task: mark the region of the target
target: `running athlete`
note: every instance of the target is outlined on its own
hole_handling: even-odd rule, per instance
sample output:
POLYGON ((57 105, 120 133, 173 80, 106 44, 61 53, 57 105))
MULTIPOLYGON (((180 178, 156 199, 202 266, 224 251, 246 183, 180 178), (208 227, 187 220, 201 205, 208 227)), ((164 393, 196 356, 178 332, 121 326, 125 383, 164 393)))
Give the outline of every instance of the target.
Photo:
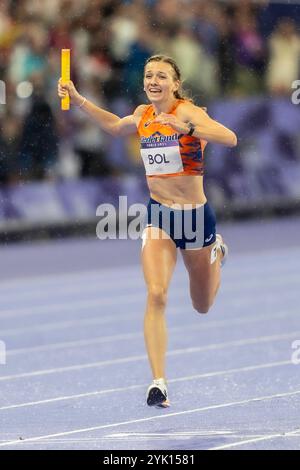
POLYGON ((141 156, 143 160, 150 194, 147 223, 144 231, 141 257, 147 290, 147 301, 144 322, 145 343, 153 376, 153 381, 147 391, 146 401, 149 406, 166 407, 170 405, 168 398, 165 370, 165 359, 167 343, 167 333, 165 316, 168 288, 175 267, 177 256, 177 248, 180 248, 189 277, 191 301, 196 311, 203 314, 207 313, 214 301, 220 284, 220 267, 224 263, 228 250, 221 236, 216 233, 214 212, 208 203, 203 188, 204 159, 203 152, 207 142, 213 142, 232 147, 237 145, 236 135, 230 130, 209 117, 205 110, 197 106, 184 96, 181 89, 182 82, 180 70, 174 60, 164 55, 154 55, 147 60, 144 70, 144 89, 150 104, 138 106, 132 115, 121 118, 97 106, 79 94, 71 81, 66 84, 58 83, 58 94, 61 99, 68 93, 72 104, 79 106, 87 115, 95 120, 103 130, 113 136, 124 136, 138 132, 141 139, 141 156))

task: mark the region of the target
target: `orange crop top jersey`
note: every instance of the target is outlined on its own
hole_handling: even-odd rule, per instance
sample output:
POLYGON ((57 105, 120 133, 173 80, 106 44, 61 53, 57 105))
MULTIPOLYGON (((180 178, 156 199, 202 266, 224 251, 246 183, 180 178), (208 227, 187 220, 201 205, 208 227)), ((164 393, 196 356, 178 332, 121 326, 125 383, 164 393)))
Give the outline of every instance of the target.
MULTIPOLYGON (((204 175, 204 157, 203 153, 206 145, 206 141, 185 134, 181 134, 176 131, 170 126, 157 123, 152 124, 155 114, 153 105, 149 105, 144 112, 141 118, 138 128, 138 132, 141 138, 141 154, 144 164, 147 176, 167 176, 192 175, 204 175)), ((178 100, 176 104, 169 114, 175 114, 175 111, 179 104, 185 102, 185 100, 178 100)))

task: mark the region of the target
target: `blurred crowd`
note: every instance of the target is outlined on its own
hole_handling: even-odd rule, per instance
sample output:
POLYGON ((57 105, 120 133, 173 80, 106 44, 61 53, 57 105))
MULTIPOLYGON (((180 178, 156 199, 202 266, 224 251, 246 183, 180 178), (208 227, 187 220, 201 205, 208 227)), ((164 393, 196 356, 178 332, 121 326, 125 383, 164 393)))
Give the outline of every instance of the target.
POLYGON ((208 105, 210 101, 220 98, 236 98, 262 94, 291 96, 291 83, 300 77, 299 69, 300 53, 299 25, 293 18, 292 13, 267 26, 263 19, 269 2, 199 0, 0 0, 0 104, 0 123, 0 184, 12 184, 28 180, 85 177, 112 174, 117 175, 140 168, 136 156, 136 138, 128 139, 125 144, 118 139, 112 140, 102 133, 97 126, 76 109, 66 112, 61 111, 56 89, 60 71, 60 52, 62 48, 70 48, 72 52, 72 79, 82 95, 120 116, 129 114, 137 104, 145 102, 142 81, 145 60, 154 53, 162 53, 172 56, 181 68, 185 88, 198 104, 208 105))

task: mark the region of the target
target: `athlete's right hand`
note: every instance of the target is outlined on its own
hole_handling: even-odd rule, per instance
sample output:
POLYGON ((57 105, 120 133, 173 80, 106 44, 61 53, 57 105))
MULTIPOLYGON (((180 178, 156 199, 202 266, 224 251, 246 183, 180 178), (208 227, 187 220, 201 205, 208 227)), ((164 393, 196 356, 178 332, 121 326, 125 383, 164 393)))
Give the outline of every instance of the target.
POLYGON ((58 94, 59 98, 63 99, 64 98, 69 94, 70 98, 72 104, 79 106, 83 101, 84 100, 83 96, 79 94, 75 87, 73 82, 71 81, 70 81, 63 83, 62 79, 60 78, 58 82, 58 94))

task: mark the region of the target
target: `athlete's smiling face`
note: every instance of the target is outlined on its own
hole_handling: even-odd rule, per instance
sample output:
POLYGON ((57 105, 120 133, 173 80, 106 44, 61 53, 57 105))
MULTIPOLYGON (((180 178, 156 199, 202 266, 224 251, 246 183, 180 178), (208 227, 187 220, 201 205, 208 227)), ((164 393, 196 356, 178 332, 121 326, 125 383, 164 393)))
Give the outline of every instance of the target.
POLYGON ((174 92, 178 90, 180 83, 175 77, 175 73, 171 65, 167 63, 161 61, 157 62, 153 61, 147 64, 145 68, 144 79, 144 88, 148 98, 152 102, 159 102, 169 100, 174 98, 174 92))

